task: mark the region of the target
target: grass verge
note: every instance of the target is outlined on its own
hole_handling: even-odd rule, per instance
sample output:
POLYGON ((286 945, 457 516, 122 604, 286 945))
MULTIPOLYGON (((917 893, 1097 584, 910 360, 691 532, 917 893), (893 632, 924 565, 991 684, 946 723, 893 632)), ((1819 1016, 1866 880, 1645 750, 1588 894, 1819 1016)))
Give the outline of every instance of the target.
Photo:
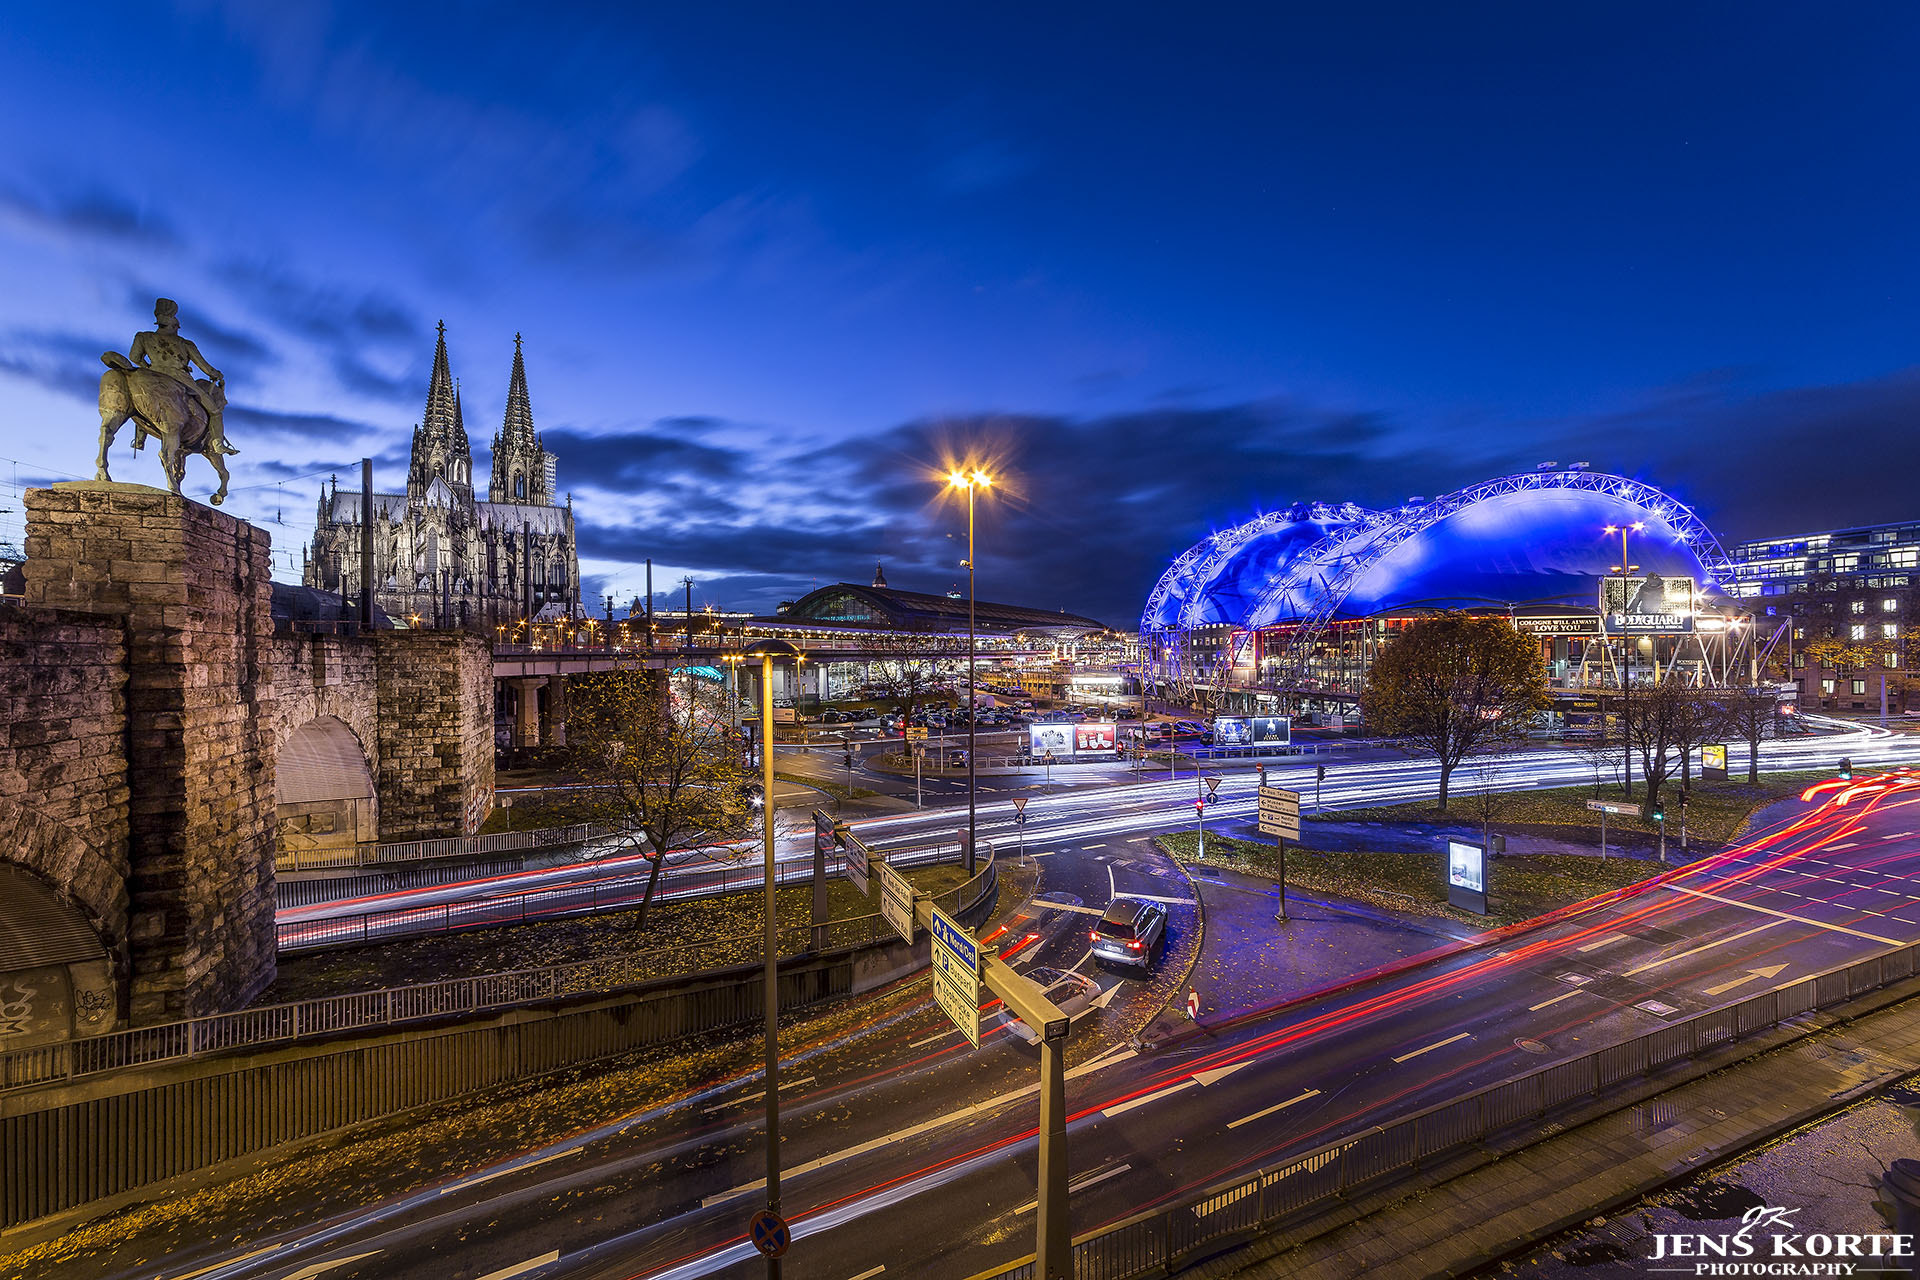
MULTIPOLYGON (((1458 910, 1446 902, 1443 853, 1319 851, 1289 847, 1285 858, 1288 887, 1361 901, 1385 910, 1442 917, 1471 928, 1484 929, 1520 922, 1574 902, 1644 880, 1665 870, 1660 864, 1629 858, 1603 859, 1581 855, 1523 855, 1494 857, 1490 868, 1489 903, 1493 913, 1484 917, 1458 910)), ((1274 844, 1209 836, 1206 863, 1277 881, 1280 863, 1274 844)), ((1197 835, 1190 831, 1158 835, 1157 841, 1172 855, 1190 863, 1196 857, 1197 835)))
MULTIPOLYGON (((1549 825, 1599 831, 1599 814, 1585 807, 1588 799, 1625 799, 1617 784, 1579 786, 1479 794, 1457 774, 1449 808, 1442 813, 1430 800, 1335 811, 1305 818, 1307 822, 1480 823, 1484 815, 1493 825, 1549 825)), ((1688 824, 1691 836, 1714 842, 1731 841, 1742 833, 1754 811, 1833 775, 1823 771, 1798 771, 1763 775, 1756 786, 1743 781, 1707 782, 1695 779, 1689 791, 1688 824)), ((1655 833, 1658 825, 1635 816, 1608 815, 1609 830, 1655 833)), ((1678 833, 1678 781, 1673 779, 1663 789, 1670 839, 1678 833)), ((1636 798, 1644 798, 1644 789, 1636 787, 1636 798)))

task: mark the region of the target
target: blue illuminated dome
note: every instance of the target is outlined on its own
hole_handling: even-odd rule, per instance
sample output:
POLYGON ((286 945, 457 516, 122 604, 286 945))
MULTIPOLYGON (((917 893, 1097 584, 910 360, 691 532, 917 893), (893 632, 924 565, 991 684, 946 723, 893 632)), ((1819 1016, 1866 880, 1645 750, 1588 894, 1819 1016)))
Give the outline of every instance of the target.
POLYGON ((1581 471, 1537 471, 1478 484, 1436 500, 1381 513, 1350 505, 1304 504, 1213 535, 1174 561, 1150 597, 1142 619, 1142 632, 1221 625, 1257 627, 1422 613, 1436 610, 1547 607, 1596 608, 1599 579, 1619 572, 1620 542, 1606 527, 1641 525, 1630 537, 1629 552, 1638 573, 1691 578, 1710 591, 1731 577, 1730 565, 1713 534, 1688 507, 1653 487, 1624 477, 1581 471))

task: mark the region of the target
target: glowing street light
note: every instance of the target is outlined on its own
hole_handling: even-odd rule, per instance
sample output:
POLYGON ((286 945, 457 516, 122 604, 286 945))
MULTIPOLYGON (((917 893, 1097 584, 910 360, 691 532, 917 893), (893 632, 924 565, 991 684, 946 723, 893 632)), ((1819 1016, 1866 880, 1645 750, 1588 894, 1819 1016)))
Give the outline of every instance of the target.
POLYGON ((966 491, 968 516, 968 544, 966 565, 968 575, 969 631, 967 695, 968 751, 968 838, 966 854, 966 873, 970 879, 976 872, 977 823, 976 750, 976 703, 975 680, 976 655, 975 532, 975 493, 991 486, 992 480, 984 471, 975 468, 950 471, 947 487, 966 491))

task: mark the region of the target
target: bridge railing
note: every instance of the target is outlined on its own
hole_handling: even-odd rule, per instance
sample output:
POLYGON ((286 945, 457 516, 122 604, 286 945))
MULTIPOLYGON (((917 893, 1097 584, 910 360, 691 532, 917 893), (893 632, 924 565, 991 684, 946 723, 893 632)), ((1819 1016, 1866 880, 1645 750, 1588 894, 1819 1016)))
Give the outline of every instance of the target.
MULTIPOLYGON (((1073 1275, 1088 1280, 1127 1280, 1131 1277, 1168 1275, 1339 1203, 1361 1189, 1388 1182, 1454 1159, 1521 1125, 1538 1122, 1569 1107, 1602 1099, 1627 1081, 1794 1018, 1920 973, 1920 943, 1823 972, 1652 1030, 1357 1133, 1081 1238, 1073 1246, 1073 1275)), ((1034 1259, 1030 1258, 977 1275, 972 1280, 1035 1280, 1034 1259)))
POLYGON ((367 843, 320 849, 277 851, 276 870, 282 873, 391 864, 442 858, 471 857, 526 851, 584 843, 607 836, 615 829, 609 823, 584 823, 558 827, 535 828, 473 836, 449 837, 393 843, 367 843))
MULTIPOLYGON (((344 994, 112 1032, 105 1035, 0 1053, 0 1092, 204 1054, 489 1011, 573 996, 604 994, 642 982, 752 962, 763 958, 764 936, 758 930, 658 948, 629 955, 344 994)), ((869 946, 895 937, 882 916, 874 914, 833 921, 827 925, 822 950, 837 951, 869 946)), ((976 909, 997 890, 998 870, 991 843, 984 864, 970 880, 935 896, 942 908, 958 918, 976 909)), ((781 956, 798 955, 815 945, 812 925, 782 927, 777 937, 781 956)), ((893 858, 892 865, 918 865, 905 858, 893 858)))

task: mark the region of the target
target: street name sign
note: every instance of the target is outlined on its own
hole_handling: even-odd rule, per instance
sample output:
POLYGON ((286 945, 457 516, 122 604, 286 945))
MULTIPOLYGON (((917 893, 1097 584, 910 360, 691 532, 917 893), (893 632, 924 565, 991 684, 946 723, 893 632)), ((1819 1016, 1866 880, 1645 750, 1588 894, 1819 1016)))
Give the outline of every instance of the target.
POLYGON ((1609 814, 1638 816, 1641 812, 1641 807, 1638 803, 1627 801, 1588 800, 1585 806, 1590 810, 1609 814))
POLYGON ((870 860, 869 850, 858 837, 849 832, 846 835, 845 864, 846 876, 859 893, 866 895, 869 890, 870 860))
POLYGON ((1258 824, 1261 833, 1299 840, 1301 834, 1299 810, 1300 796, 1298 792, 1277 787, 1261 785, 1258 792, 1258 824))
POLYGON ((889 865, 882 861, 877 868, 881 891, 880 896, 881 914, 900 936, 910 944, 915 935, 914 892, 911 882, 889 865))
POLYGON ((979 968, 979 947, 977 941, 938 907, 933 907, 931 930, 935 994, 938 1003, 975 1048, 979 1047, 981 1036, 979 1010, 980 989, 979 968))

